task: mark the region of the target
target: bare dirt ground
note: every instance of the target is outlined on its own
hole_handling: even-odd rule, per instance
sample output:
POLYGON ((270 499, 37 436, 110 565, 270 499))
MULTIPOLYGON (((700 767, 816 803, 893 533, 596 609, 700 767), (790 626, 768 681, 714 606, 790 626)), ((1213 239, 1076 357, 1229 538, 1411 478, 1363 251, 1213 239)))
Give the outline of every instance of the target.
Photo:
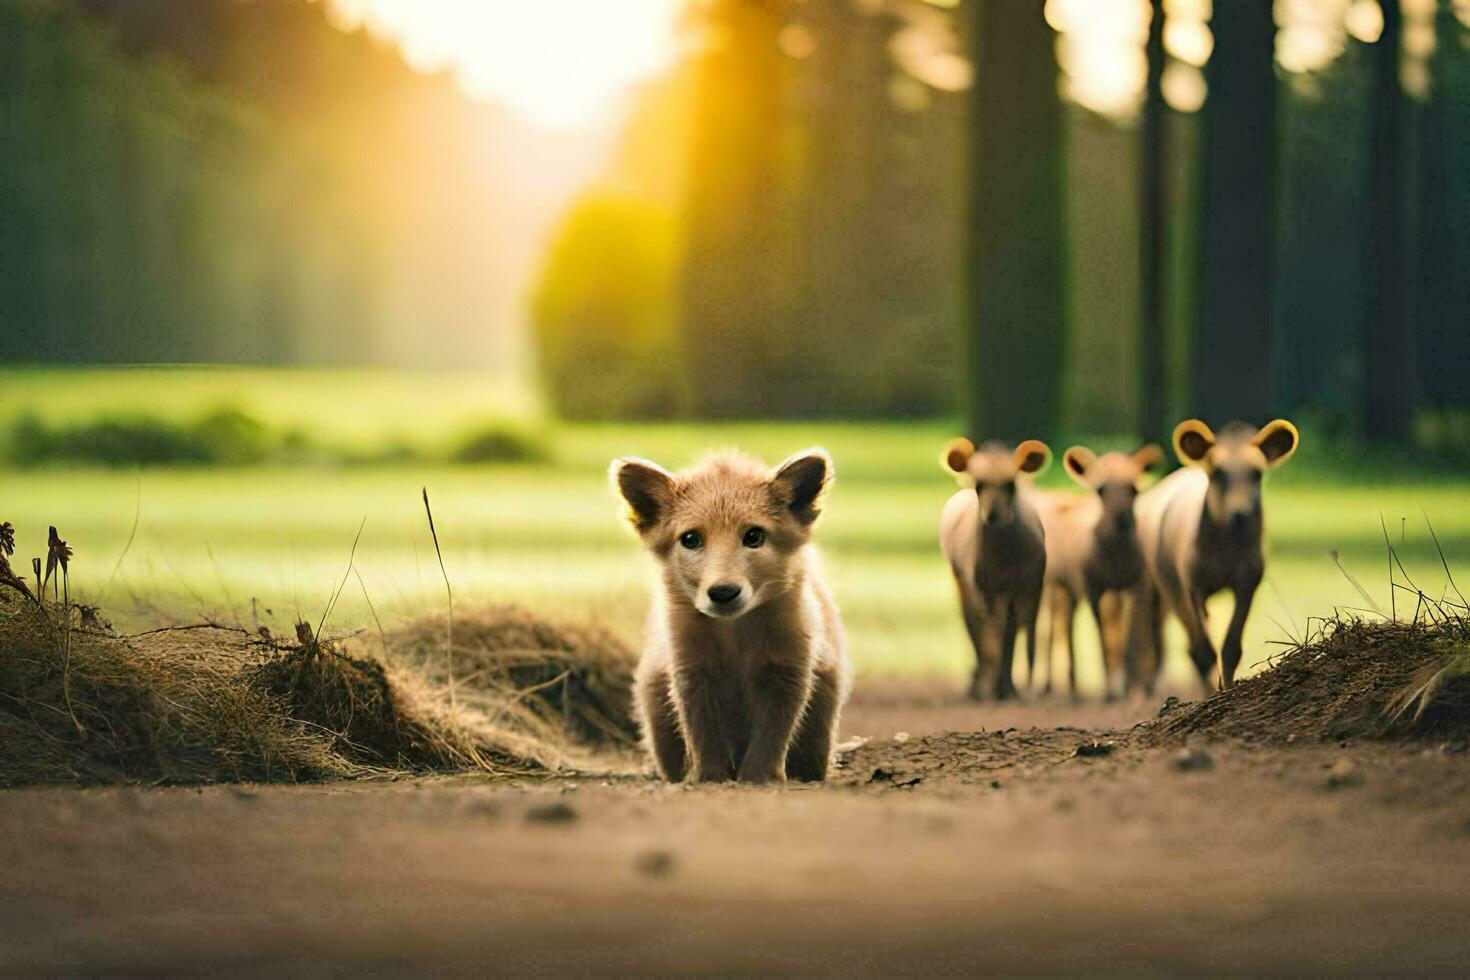
POLYGON ((764 972, 834 974, 1078 973, 1462 973, 1470 968, 1470 756, 1449 746, 1367 743, 1265 746, 1237 740, 1151 748, 1127 733, 1155 707, 1040 702, 999 709, 972 706, 934 689, 882 688, 862 693, 845 715, 846 736, 864 736, 826 787, 671 787, 628 772, 509 782, 456 778, 304 786, 19 791, 0 795, 0 970, 11 972, 294 974, 764 972))

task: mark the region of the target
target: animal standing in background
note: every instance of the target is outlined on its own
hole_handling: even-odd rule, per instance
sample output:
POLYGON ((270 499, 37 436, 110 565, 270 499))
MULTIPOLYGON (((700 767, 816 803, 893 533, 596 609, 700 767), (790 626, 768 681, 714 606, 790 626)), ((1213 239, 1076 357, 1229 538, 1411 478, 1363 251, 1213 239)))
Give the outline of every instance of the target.
POLYGON ((1017 693, 1011 675, 1018 629, 1026 629, 1028 672, 1035 670, 1036 630, 1046 559, 1045 533, 1035 506, 1030 478, 1042 470, 1051 456, 1047 445, 1033 439, 1022 442, 1013 452, 999 442, 988 442, 977 450, 969 439, 960 438, 951 443, 942 458, 942 465, 970 485, 954 494, 941 512, 940 547, 949 563, 957 585, 963 616, 977 659, 969 694, 972 699, 1013 697, 1017 693))
POLYGON ((612 463, 611 478, 628 506, 630 522, 659 564, 662 579, 649 617, 645 647, 635 678, 635 710, 659 772, 668 780, 769 782, 825 780, 842 706, 851 688, 851 674, 838 610, 824 581, 810 536, 834 472, 828 454, 816 448, 790 457, 773 471, 752 458, 733 452, 716 455, 691 470, 675 475, 644 459, 624 458, 612 463))
POLYGON ((1189 640, 1189 654, 1208 692, 1213 671, 1222 690, 1231 687, 1242 656, 1242 633, 1264 570, 1262 484, 1264 472, 1287 461, 1297 449, 1300 434, 1292 423, 1278 419, 1259 429, 1243 422, 1230 422, 1217 437, 1205 423, 1191 418, 1177 425, 1173 436, 1174 448, 1184 466, 1141 495, 1136 508, 1141 545, 1151 586, 1142 590, 1134 635, 1145 690, 1151 691, 1161 662, 1163 617, 1168 610, 1179 616, 1189 640), (1234 609, 1223 643, 1217 652, 1210 637, 1205 600, 1225 588, 1234 592, 1234 609))
POLYGON ((1038 505, 1046 534, 1046 599, 1051 625, 1048 643, 1042 652, 1041 663, 1047 668, 1045 692, 1052 690, 1053 652, 1059 644, 1066 656, 1069 692, 1076 696, 1073 632, 1077 603, 1085 600, 1093 614, 1101 637, 1108 698, 1122 697, 1129 674, 1127 667, 1130 632, 1138 588, 1146 576, 1133 508, 1144 476, 1164 459, 1161 448, 1149 443, 1131 454, 1110 451, 1100 457, 1085 446, 1073 446, 1063 455, 1063 466, 1072 479, 1091 492, 1083 496, 1060 492, 1041 492, 1038 505))

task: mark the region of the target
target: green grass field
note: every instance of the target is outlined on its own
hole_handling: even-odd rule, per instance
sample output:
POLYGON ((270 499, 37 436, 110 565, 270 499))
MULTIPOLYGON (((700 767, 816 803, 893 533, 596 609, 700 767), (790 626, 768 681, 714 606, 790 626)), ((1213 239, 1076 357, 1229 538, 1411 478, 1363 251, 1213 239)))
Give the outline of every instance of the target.
MULTIPOLYGON (((623 527, 605 476, 615 455, 641 454, 673 467, 688 463, 710 448, 738 445, 772 460, 814 443, 828 448, 839 475, 818 534, 844 613, 854 658, 862 675, 964 677, 972 658, 936 541, 938 511, 955 484, 937 467, 938 450, 952 431, 946 423, 868 424, 814 422, 699 425, 546 425, 550 462, 499 466, 408 464, 340 467, 146 470, 46 469, 0 472, 0 517, 17 525, 18 570, 43 551, 47 525, 55 524, 74 549, 72 594, 102 606, 121 626, 211 617, 287 627, 298 614, 315 622, 344 573, 358 525, 366 518, 351 577, 331 621, 338 630, 374 628, 367 597, 382 620, 443 610, 444 592, 419 490, 428 487, 457 604, 509 600, 568 616, 601 618, 635 640, 646 605, 651 565, 623 527), (137 533, 123 557, 137 514, 137 533)), ((1389 605, 1382 515, 1415 582, 1437 596, 1446 580, 1421 515, 1428 515, 1463 584, 1470 587, 1470 481, 1443 479, 1353 484, 1329 477, 1305 453, 1267 481, 1271 562, 1247 636, 1247 662, 1260 663, 1275 649, 1270 643, 1339 607, 1364 604, 1328 555, 1334 549, 1385 610, 1389 605)), ((170 382, 186 378, 189 404, 196 408, 212 393, 250 405, 298 387, 315 393, 278 409, 294 423, 341 429, 367 441, 374 431, 408 432, 428 439, 474 415, 516 408, 518 396, 477 391, 475 379, 331 375, 310 386, 287 383, 295 373, 225 372, 212 388, 189 372, 77 372, 0 375, 0 417, 65 390, 72 412, 108 410, 121 378, 131 411, 185 411, 170 382), (404 417, 421 398, 427 407, 415 417, 404 417)), ((1093 689, 1101 682, 1094 628, 1082 622, 1080 676, 1093 689)), ((1170 674, 1188 676, 1176 643, 1171 651, 1170 674)), ((1064 484, 1055 465, 1044 482, 1064 484)))

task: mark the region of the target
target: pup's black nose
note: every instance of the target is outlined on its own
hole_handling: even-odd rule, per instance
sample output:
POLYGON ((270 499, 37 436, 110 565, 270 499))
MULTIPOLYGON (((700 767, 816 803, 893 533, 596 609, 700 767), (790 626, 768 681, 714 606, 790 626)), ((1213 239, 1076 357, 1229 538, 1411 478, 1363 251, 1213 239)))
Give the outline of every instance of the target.
POLYGON ((706 593, 712 601, 718 604, 728 603, 738 598, 742 591, 741 586, 733 584, 721 584, 709 588, 706 593))

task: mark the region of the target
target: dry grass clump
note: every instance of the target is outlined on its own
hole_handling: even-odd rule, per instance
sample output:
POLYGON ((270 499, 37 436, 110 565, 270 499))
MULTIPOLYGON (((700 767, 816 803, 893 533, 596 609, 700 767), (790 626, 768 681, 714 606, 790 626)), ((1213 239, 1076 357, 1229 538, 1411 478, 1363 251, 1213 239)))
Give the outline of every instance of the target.
POLYGON ((476 771, 499 775, 545 772, 564 764, 567 728, 586 738, 626 738, 627 673, 619 669, 628 651, 593 628, 562 630, 516 609, 471 614, 456 649, 461 695, 457 708, 448 702, 442 631, 426 622, 399 633, 427 670, 415 672, 412 652, 383 663, 352 647, 316 638, 308 624, 299 624, 294 642, 215 624, 170 627, 130 636, 119 634, 85 607, 40 601, 17 588, 0 586, 0 787, 58 783, 308 781, 395 772, 476 771))
POLYGON ((0 787, 53 783, 253 781, 295 781, 354 775, 357 768, 304 726, 280 711, 267 692, 241 681, 241 657, 252 652, 239 635, 218 631, 160 634, 134 639, 119 636, 88 611, 35 602, 12 590, 0 589, 0 787))
POLYGON ((1237 683, 1232 689, 1166 712, 1143 728, 1143 739, 1156 743, 1179 742, 1193 735, 1223 735, 1270 742, 1356 738, 1408 737, 1458 741, 1470 739, 1470 622, 1450 604, 1440 603, 1432 613, 1412 623, 1368 621, 1360 618, 1334 618, 1305 642, 1295 645, 1269 669, 1237 683))
POLYGON ((512 751, 500 733, 486 727, 479 730, 448 712, 434 708, 430 699, 406 677, 394 677, 380 661, 349 656, 331 642, 317 640, 307 623, 297 625, 297 644, 277 651, 245 675, 251 684, 267 693, 288 716, 309 727, 329 743, 332 752, 354 764, 405 771, 435 771, 480 770, 495 772, 527 772, 541 769, 552 753, 533 753, 542 758, 526 758, 532 748, 517 735, 517 751, 512 751))
POLYGON ((433 684, 454 685, 460 706, 477 709, 497 724, 513 725, 535 734, 550 732, 586 746, 635 745, 638 737, 632 714, 631 689, 636 655, 628 645, 611 632, 599 626, 552 622, 515 606, 493 606, 455 618, 452 655, 446 655, 444 620, 430 617, 414 621, 388 634, 385 640, 392 660, 433 684))

